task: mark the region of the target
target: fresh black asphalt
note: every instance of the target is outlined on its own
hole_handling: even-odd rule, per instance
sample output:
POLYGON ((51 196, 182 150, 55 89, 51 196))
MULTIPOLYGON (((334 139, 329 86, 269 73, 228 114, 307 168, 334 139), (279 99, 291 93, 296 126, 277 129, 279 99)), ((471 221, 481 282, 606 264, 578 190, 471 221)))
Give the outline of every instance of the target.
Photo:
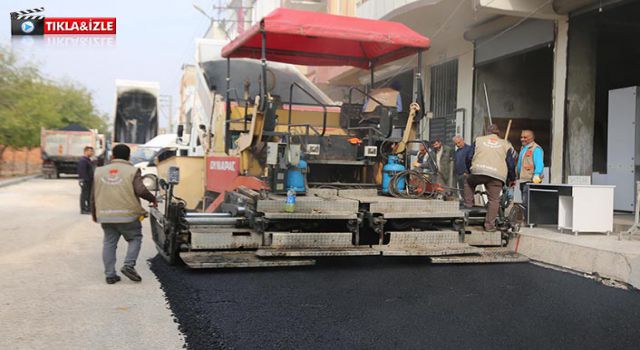
POLYGON ((190 270, 183 266, 168 266, 157 256, 151 261, 152 269, 159 279, 190 349, 232 348, 237 349, 640 349, 640 293, 608 287, 586 278, 529 264, 458 265, 432 265, 420 258, 341 258, 322 260, 314 267, 278 269, 214 270, 190 270))

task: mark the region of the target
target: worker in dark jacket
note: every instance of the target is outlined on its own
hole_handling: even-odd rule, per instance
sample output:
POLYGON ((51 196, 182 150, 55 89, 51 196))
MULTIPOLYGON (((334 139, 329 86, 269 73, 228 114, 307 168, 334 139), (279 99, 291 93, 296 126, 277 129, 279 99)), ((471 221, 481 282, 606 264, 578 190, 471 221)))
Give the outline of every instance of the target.
POLYGON ((506 182, 511 187, 515 185, 515 152, 509 142, 499 137, 500 130, 497 125, 493 124, 487 128, 487 135, 476 138, 473 148, 473 153, 471 169, 471 174, 467 178, 464 190, 464 203, 466 208, 473 207, 475 187, 481 184, 485 185, 488 199, 488 206, 484 224, 485 231, 492 232, 496 231, 495 220, 498 214, 499 208, 500 194, 506 182))
POLYGON ((143 198, 156 206, 157 202, 153 194, 144 186, 139 169, 135 167, 129 162, 130 148, 122 143, 114 147, 112 151, 113 159, 110 164, 97 168, 94 181, 92 214, 94 221, 100 223, 104 232, 103 249, 103 260, 107 284, 113 284, 121 280, 115 270, 117 244, 121 235, 129 243, 124 263, 121 272, 133 281, 140 282, 141 278, 135 269, 136 261, 141 247, 142 235, 142 228, 141 221, 146 215, 146 211, 142 208, 139 198, 143 198))
POLYGON ((465 143, 464 139, 459 135, 453 136, 453 141, 456 147, 454 158, 454 173, 456 177, 456 185, 460 192, 461 193, 463 191, 466 178, 470 173, 471 163, 473 155, 471 146, 465 143))
POLYGON ((414 162, 413 167, 416 168, 426 169, 431 172, 436 174, 433 181, 443 186, 450 186, 450 175, 453 157, 453 151, 449 146, 443 145, 440 139, 436 138, 431 144, 431 149, 428 151, 422 142, 420 144, 416 162, 414 162))
POLYGON ((424 143, 419 143, 419 149, 417 154, 416 155, 416 160, 413 164, 413 167, 423 169, 429 167, 427 166, 428 162, 427 149, 424 143))
POLYGON ((79 180, 79 184, 81 188, 80 201, 80 206, 81 214, 91 214, 91 203, 90 205, 91 198, 92 186, 94 174, 94 165, 91 158, 95 152, 92 146, 86 146, 84 149, 84 154, 79 161, 77 165, 77 171, 79 180))
POLYGON ((451 186, 452 184, 451 178, 452 172, 453 154, 453 150, 449 145, 444 145, 440 139, 436 138, 432 143, 432 147, 434 159, 438 170, 437 183, 443 186, 451 186))

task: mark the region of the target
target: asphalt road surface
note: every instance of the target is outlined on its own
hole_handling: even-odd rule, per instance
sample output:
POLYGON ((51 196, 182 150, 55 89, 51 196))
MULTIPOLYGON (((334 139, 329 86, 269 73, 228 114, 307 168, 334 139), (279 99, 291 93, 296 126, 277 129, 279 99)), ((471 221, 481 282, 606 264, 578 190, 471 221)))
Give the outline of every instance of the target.
MULTIPOLYGON (((442 348, 638 349, 640 334, 640 293, 611 288, 581 277, 528 264, 496 265, 428 265, 424 259, 376 258, 365 257, 321 260, 318 266, 301 268, 234 270, 189 270, 182 266, 170 267, 157 257, 153 258, 150 272, 145 260, 156 255, 150 238, 147 221, 143 224, 145 237, 138 267, 144 281, 138 284, 126 280, 114 285, 105 285, 101 261, 101 230, 88 216, 78 214, 79 188, 75 179, 53 180, 36 179, 0 189, 0 349, 181 349, 184 343, 183 334, 190 349, 234 348, 239 349, 434 349, 442 348)), ((121 243, 118 256, 121 262, 125 244, 121 243)))
POLYGON ((316 267, 277 269, 226 270, 189 270, 183 266, 170 267, 157 257, 152 260, 151 269, 157 274, 190 349, 234 348, 239 349, 597 349, 640 349, 640 293, 608 287, 586 278, 529 264, 462 265, 430 265, 418 258, 346 258, 323 260, 316 267))

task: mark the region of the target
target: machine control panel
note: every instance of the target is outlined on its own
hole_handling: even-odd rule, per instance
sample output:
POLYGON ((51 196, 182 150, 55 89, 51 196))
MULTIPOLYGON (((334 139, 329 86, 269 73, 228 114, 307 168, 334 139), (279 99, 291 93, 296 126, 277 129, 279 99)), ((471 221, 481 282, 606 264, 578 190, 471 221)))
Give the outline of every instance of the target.
POLYGON ((179 167, 175 166, 170 166, 168 169, 167 179, 169 183, 174 185, 179 184, 180 180, 180 171, 179 167))
POLYGON ((367 157, 377 157, 377 147, 375 146, 365 146, 364 151, 364 156, 367 157))
POLYGON ((276 165, 278 162, 278 148, 279 143, 275 142, 268 142, 267 145, 267 156, 266 163, 269 165, 276 165))
POLYGON ((306 154, 309 155, 319 155, 320 153, 320 144, 308 144, 306 147, 306 154))

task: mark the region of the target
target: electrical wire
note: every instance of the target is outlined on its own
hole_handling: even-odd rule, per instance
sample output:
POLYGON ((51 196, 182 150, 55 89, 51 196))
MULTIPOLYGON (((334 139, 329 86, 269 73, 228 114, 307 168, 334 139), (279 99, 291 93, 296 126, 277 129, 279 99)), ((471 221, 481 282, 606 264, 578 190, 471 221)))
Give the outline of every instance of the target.
MULTIPOLYGON (((439 36, 442 31, 450 22, 461 7, 463 3, 471 0, 460 0, 459 2, 449 15, 448 15, 446 19, 440 26, 430 38, 432 41, 439 36)), ((394 79, 400 74, 404 73, 409 64, 414 64, 418 57, 412 56, 411 59, 406 62, 396 71, 400 72, 396 74, 389 78, 382 80, 380 87, 386 87, 394 79)))
POLYGON ((478 49, 483 47, 489 43, 493 41, 514 29, 530 18, 544 7, 549 4, 553 0, 547 0, 530 12, 524 17, 517 22, 501 31, 483 41, 472 48, 463 52, 459 54, 444 58, 431 64, 432 65, 437 65, 460 57, 468 54, 478 49))
POLYGON ((436 31, 431 37, 432 40, 436 38, 450 21, 460 8, 463 3, 469 0, 461 0, 458 4, 450 14, 445 21, 436 31))

